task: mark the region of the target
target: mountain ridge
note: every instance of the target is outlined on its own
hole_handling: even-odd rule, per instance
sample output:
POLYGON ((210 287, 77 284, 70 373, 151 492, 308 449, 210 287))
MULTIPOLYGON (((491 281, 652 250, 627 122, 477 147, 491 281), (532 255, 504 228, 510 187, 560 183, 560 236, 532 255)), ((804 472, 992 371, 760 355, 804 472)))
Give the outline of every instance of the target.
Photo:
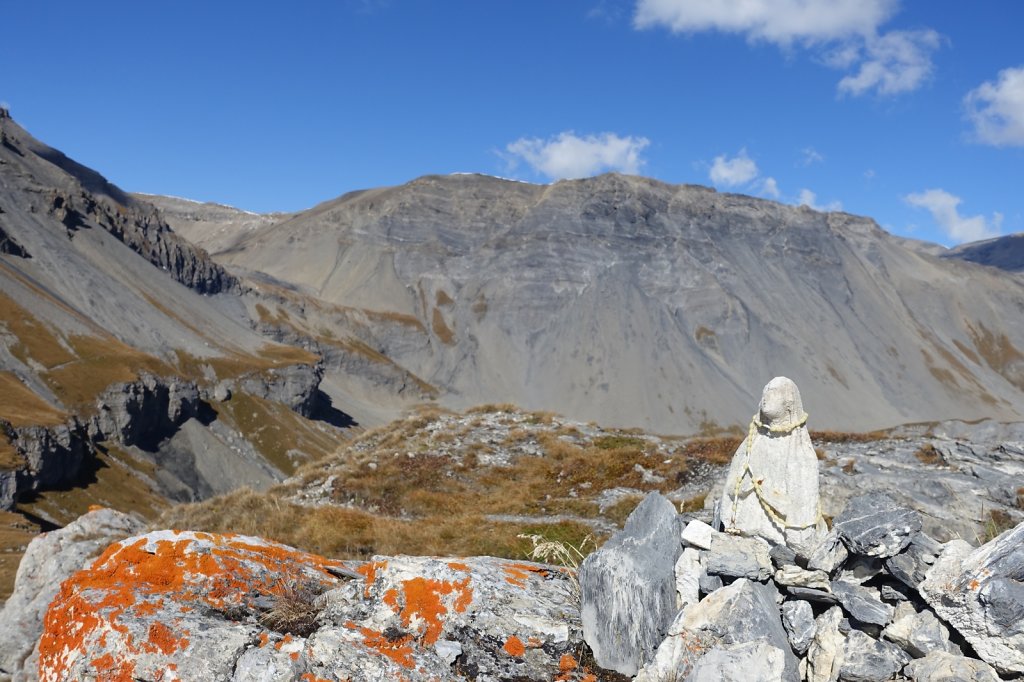
POLYGON ((1021 308, 1023 281, 936 254, 933 249, 889 235, 871 219, 840 212, 825 213, 692 185, 674 185, 640 177, 610 174, 537 186, 478 175, 424 176, 403 185, 351 192, 275 223, 249 231, 214 257, 238 274, 260 273, 317 299, 415 319, 424 332, 417 341, 393 339, 387 330, 371 341, 376 349, 441 389, 455 408, 496 399, 618 426, 637 426, 661 432, 695 431, 708 413, 742 424, 750 389, 777 374, 794 375, 819 404, 849 407, 823 415, 830 427, 860 429, 931 419, 1021 416, 1024 330, 1011 313, 1021 308), (687 385, 699 387, 700 397, 675 397, 687 385))

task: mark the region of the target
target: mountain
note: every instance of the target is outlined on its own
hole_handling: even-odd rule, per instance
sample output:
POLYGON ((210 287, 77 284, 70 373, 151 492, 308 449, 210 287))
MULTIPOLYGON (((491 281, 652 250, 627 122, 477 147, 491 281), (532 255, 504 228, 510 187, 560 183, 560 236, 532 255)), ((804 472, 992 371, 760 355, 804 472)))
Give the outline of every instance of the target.
MULTIPOLYGON (((203 250, 176 235, 153 205, 126 194, 95 172, 36 140, 0 109, 0 546, 22 546, 24 532, 63 524, 96 503, 153 516, 171 501, 196 500, 246 484, 261 489, 286 476, 302 461, 333 451, 344 432, 324 420, 340 424, 346 421, 318 389, 323 367, 319 355, 261 336, 248 314, 241 285, 203 250)), ((0 584, 7 580, 13 554, 0 560, 0 584)))
POLYGON ((990 266, 1017 273, 1024 272, 1024 232, 991 239, 963 244, 949 251, 948 257, 954 258, 990 266))
MULTIPOLYGON (((1020 420, 1024 406, 1024 282, 1017 276, 938 255, 936 251, 886 233, 873 220, 839 212, 826 213, 696 186, 675 186, 644 178, 613 174, 540 186, 477 175, 427 176, 401 186, 353 192, 272 224, 237 231, 213 257, 230 270, 324 305, 364 311, 368 328, 361 339, 374 350, 438 390, 443 403, 457 408, 497 400, 617 426, 637 426, 661 433, 693 432, 714 418, 724 424, 747 424, 755 389, 782 373, 798 381, 821 427, 856 430, 947 418, 1020 420)), ((281 306, 268 313, 283 330, 302 320, 303 306, 281 306)), ((330 319, 317 320, 320 336, 335 334, 330 319)))

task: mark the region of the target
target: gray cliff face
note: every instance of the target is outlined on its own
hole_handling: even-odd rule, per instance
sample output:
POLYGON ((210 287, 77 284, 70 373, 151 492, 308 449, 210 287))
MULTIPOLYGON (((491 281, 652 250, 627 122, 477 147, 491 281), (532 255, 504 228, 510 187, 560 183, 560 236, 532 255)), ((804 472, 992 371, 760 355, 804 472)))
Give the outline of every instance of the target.
MULTIPOLYGON (((200 293, 210 294, 237 289, 237 281, 211 260, 207 253, 175 234, 152 206, 125 193, 96 173, 35 139, 9 118, 0 120, 3 138, 0 154, 5 166, 4 177, 17 182, 5 183, 4 189, 22 190, 20 198, 15 192, 0 193, 0 204, 19 204, 28 198, 28 211, 51 217, 63 225, 70 239, 76 231, 98 227, 103 229, 154 265, 166 271, 176 280, 200 293)), ((6 244, 6 249, 21 248, 9 237, 0 235, 0 243, 6 244)))
POLYGON ((419 343, 380 324, 373 345, 395 362, 440 389, 454 407, 502 399, 533 409, 555 409, 572 417, 675 433, 693 431, 712 413, 720 423, 747 424, 751 387, 783 373, 800 383, 809 403, 823 406, 813 417, 823 427, 858 430, 928 419, 993 417, 1018 420, 1024 407, 1024 281, 997 271, 941 257, 885 233, 872 220, 842 213, 825 213, 693 186, 676 186, 636 177, 607 175, 540 186, 480 176, 424 177, 402 186, 352 193, 275 224, 247 231, 214 256, 222 263, 275 280, 325 304, 342 305, 413 319, 419 327, 419 343))
POLYGON ((124 193, 96 173, 33 138, 6 115, 0 119, 0 425, 8 460, 0 474, 0 509, 13 509, 20 494, 63 486, 73 496, 111 444, 124 451, 142 468, 121 467, 158 496, 191 500, 244 485, 265 488, 309 454, 309 443, 297 435, 286 456, 260 448, 247 428, 304 428, 289 409, 308 417, 321 405, 318 385, 323 373, 316 357, 274 342, 253 330, 236 280, 200 250, 177 236, 152 205, 124 193), (232 403, 219 412, 208 403, 220 383, 242 400, 256 399, 272 413, 256 425, 252 405, 236 416, 232 403))

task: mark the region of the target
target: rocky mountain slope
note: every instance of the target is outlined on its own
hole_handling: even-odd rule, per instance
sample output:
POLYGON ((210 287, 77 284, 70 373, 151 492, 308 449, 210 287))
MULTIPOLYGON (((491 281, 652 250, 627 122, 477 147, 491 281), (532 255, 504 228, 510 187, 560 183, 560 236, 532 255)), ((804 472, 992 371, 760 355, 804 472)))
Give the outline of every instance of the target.
MULTIPOLYGON (((710 414, 724 424, 745 424, 751 389, 775 373, 797 379, 811 402, 826 406, 817 416, 823 426, 856 431, 914 421, 954 418, 1019 419, 1024 409, 1024 282, 1018 276, 949 258, 885 233, 872 220, 843 213, 825 213, 707 189, 614 174, 541 186, 476 175, 426 176, 402 186, 354 192, 276 223, 213 239, 217 261, 303 299, 360 311, 369 321, 359 340, 437 390, 445 404, 458 407, 498 400, 621 426, 636 426, 662 433, 694 432, 710 414)), ((339 334, 329 319, 317 323, 320 335, 339 334)), ((277 320, 296 309, 270 308, 266 319, 277 320)))
MULTIPOLYGON (((333 415, 318 388, 323 371, 318 354, 278 343, 256 332, 242 300, 239 282, 201 250, 174 233, 153 206, 129 196, 93 172, 30 136, 3 111, 0 115, 0 511, 4 512, 0 543, 15 548, 24 545, 24 531, 64 524, 96 502, 153 517, 171 501, 198 499, 244 485, 264 487, 290 473, 301 461, 333 450, 341 432, 325 422, 309 419, 321 413, 333 415)), ((9 586, 18 552, 0 554, 0 581, 9 586)))
POLYGON ((991 266, 1011 272, 1019 273, 1024 272, 1024 232, 961 245, 949 251, 949 257, 991 266))

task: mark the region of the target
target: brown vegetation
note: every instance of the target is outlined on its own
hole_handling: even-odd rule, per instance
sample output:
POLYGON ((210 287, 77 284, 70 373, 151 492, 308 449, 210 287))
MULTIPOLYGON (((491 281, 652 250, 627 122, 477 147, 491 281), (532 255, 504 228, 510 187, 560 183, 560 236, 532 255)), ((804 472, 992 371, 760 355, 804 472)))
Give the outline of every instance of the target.
POLYGON ((945 465, 945 460, 940 451, 934 447, 931 443, 926 443, 916 450, 914 456, 923 463, 934 466, 945 465))
MULTIPOLYGON (((483 554, 522 558, 528 549, 517 535, 536 535, 577 545, 594 530, 587 522, 620 525, 648 491, 672 492, 691 479, 690 457, 717 463, 727 461, 739 443, 737 438, 702 439, 695 446, 683 441, 639 437, 626 431, 607 431, 567 423, 548 413, 524 413, 508 405, 490 405, 458 415, 425 405, 414 415, 363 435, 336 453, 299 469, 293 480, 266 493, 243 491, 195 505, 182 506, 166 514, 162 522, 178 527, 257 534, 330 556, 364 558, 376 553, 483 554), (599 502, 606 490, 635 489, 610 506, 599 502)), ((693 505, 704 505, 700 494, 689 501, 693 505)))
POLYGON ((814 442, 835 444, 842 443, 863 443, 880 441, 889 438, 888 434, 884 431, 854 432, 846 432, 826 430, 810 430, 809 435, 814 442))
POLYGON ((0 371, 0 395, 3 399, 0 403, 0 418, 14 426, 42 425, 47 426, 63 423, 69 417, 66 413, 47 403, 19 380, 12 372, 0 371))

